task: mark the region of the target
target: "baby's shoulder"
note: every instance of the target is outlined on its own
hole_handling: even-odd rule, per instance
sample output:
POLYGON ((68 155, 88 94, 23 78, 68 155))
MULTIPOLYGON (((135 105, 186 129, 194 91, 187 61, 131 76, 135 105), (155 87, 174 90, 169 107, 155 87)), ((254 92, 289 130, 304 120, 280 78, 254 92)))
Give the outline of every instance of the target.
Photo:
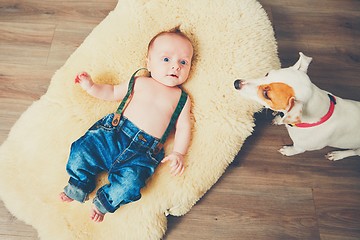
POLYGON ((150 80, 150 77, 144 76, 137 76, 136 78, 135 76, 135 81, 138 82, 144 82, 148 80, 149 78, 150 80))
POLYGON ((151 78, 143 76, 139 76, 135 78, 135 86, 140 87, 144 87, 150 84, 151 84, 151 78))

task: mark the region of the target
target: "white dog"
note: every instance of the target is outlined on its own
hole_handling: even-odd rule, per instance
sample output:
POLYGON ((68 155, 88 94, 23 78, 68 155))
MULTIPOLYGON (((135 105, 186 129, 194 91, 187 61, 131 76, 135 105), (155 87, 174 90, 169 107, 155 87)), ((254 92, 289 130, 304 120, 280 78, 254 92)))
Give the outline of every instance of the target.
POLYGON ((239 90, 240 94, 248 97, 256 101, 265 107, 281 113, 282 116, 275 116, 273 123, 278 125, 285 124, 289 134, 293 142, 293 146, 284 146, 278 151, 284 155, 290 156, 311 150, 317 150, 327 146, 349 150, 336 151, 330 152, 325 156, 330 160, 339 160, 351 156, 360 155, 360 102, 350 100, 346 100, 335 96, 330 93, 320 89, 312 84, 307 74, 307 70, 312 58, 306 56, 300 52, 300 57, 296 64, 290 67, 282 69, 270 71, 265 77, 252 80, 236 80, 234 83, 235 88, 239 90))

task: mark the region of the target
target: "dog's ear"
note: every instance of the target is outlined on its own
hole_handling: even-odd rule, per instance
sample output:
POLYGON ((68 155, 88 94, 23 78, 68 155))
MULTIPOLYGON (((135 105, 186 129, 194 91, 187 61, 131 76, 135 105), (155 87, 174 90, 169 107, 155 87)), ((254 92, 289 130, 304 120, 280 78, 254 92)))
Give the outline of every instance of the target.
POLYGON ((289 97, 288 105, 286 109, 287 112, 291 111, 295 104, 295 97, 291 97, 290 99, 289 97))
POLYGON ((307 73, 307 71, 308 67, 312 60, 312 58, 305 55, 301 52, 299 52, 300 57, 299 58, 297 62, 293 65, 294 66, 292 67, 296 69, 304 72, 307 73))
POLYGON ((300 123, 301 121, 303 105, 301 102, 296 100, 295 97, 291 97, 289 100, 289 104, 287 109, 287 113, 285 114, 283 118, 283 122, 286 124, 293 124, 300 123))

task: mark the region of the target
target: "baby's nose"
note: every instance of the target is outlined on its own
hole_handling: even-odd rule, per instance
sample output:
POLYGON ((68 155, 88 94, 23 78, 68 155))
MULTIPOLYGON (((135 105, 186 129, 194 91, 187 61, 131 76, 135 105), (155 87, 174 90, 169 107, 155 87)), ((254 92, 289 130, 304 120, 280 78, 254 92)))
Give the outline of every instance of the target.
POLYGON ((180 65, 175 63, 174 65, 173 63, 172 69, 179 70, 180 69, 180 65))

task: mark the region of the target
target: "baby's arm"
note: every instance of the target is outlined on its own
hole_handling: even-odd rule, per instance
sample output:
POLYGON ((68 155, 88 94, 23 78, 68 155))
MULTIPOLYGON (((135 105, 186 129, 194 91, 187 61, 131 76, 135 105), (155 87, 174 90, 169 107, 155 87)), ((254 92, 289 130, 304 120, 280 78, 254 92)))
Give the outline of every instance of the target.
POLYGON ((171 173, 174 175, 181 175, 184 171, 185 167, 184 166, 184 156, 187 152, 189 146, 191 135, 191 131, 190 108, 191 105, 189 97, 188 98, 181 113, 180 114, 176 124, 175 138, 174 143, 173 152, 164 158, 161 162, 171 161, 170 168, 171 166, 171 173))
POLYGON ((88 73, 84 72, 76 76, 75 83, 79 83, 80 86, 89 94, 94 97, 101 99, 110 101, 114 101, 121 100, 125 95, 127 91, 127 84, 125 83, 117 85, 99 84, 94 83, 91 78, 91 77, 88 73))

